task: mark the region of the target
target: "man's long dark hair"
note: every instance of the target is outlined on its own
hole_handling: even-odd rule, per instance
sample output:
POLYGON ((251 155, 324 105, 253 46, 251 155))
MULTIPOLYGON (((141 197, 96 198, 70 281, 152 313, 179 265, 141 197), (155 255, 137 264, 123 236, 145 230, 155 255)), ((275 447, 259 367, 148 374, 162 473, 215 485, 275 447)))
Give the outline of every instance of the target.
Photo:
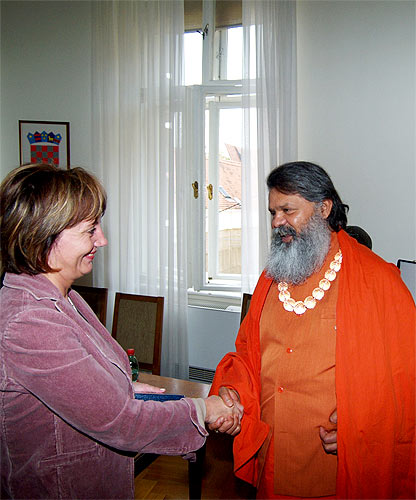
POLYGON ((333 203, 332 209, 327 220, 331 228, 337 232, 341 229, 345 229, 347 224, 347 214, 349 207, 342 202, 330 178, 323 168, 313 163, 300 161, 287 163, 275 168, 269 175, 267 179, 267 185, 269 190, 274 188, 285 194, 298 194, 310 202, 320 203, 329 198, 333 203))

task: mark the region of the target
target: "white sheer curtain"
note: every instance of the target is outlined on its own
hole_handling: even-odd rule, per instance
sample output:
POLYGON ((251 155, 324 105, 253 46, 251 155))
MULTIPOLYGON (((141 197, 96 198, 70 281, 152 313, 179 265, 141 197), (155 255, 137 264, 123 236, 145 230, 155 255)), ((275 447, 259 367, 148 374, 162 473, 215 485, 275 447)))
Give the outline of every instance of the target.
POLYGON ((135 0, 118 2, 106 1, 92 2, 93 17, 93 167, 102 180, 108 194, 108 209, 103 223, 110 243, 98 261, 94 273, 94 284, 109 287, 110 291, 165 296, 162 354, 162 374, 182 378, 188 378, 187 299, 186 201, 184 172, 178 166, 184 165, 179 110, 182 99, 182 64, 184 20, 183 0, 168 0, 162 1, 135 0))
POLYGON ((270 235, 270 226, 268 214, 268 194, 266 184, 266 179, 269 172, 281 163, 297 160, 296 53, 296 2, 291 0, 243 0, 244 61, 243 96, 243 105, 245 110, 244 131, 242 194, 244 202, 242 208, 242 291, 252 293, 265 262, 269 247, 270 235), (251 132, 253 121, 256 125, 258 133, 253 136, 251 132))

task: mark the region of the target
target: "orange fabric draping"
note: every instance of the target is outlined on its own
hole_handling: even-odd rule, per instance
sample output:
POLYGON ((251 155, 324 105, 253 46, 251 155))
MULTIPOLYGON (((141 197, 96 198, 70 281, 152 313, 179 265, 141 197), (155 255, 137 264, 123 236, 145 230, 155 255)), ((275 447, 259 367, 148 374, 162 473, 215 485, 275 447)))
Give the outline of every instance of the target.
MULTIPOLYGON (((339 276, 339 291, 337 305, 336 388, 338 419, 338 443, 337 498, 367 498, 415 498, 415 306, 410 293, 401 280, 396 266, 389 264, 342 231, 336 234, 343 254, 343 264, 339 276)), ((259 324, 263 306, 272 281, 262 273, 253 296, 249 311, 241 326, 236 342, 236 352, 227 354, 218 365, 210 393, 217 393, 220 386, 225 385, 237 390, 245 407, 241 433, 234 438, 234 473, 242 479, 256 485, 258 470, 257 454, 269 431, 269 426, 260 420, 260 355, 259 324)))
MULTIPOLYGON (((256 500, 268 500, 272 499, 281 500, 297 500, 306 497, 300 497, 289 495, 285 495, 275 494, 273 486, 274 478, 274 456, 273 449, 270 447, 267 454, 266 463, 262 474, 264 478, 260 483, 257 491, 256 500)), ((314 497, 324 500, 331 500, 336 499, 336 495, 327 495, 320 497, 314 497)))

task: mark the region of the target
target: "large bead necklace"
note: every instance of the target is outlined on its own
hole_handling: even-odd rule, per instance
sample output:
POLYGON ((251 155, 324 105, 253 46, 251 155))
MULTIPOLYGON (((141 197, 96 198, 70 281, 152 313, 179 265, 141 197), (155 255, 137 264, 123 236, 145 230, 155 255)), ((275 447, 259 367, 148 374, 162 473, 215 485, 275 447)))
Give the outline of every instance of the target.
POLYGON ((289 312, 293 312, 298 315, 301 315, 305 313, 307 309, 312 309, 316 306, 317 302, 324 297, 325 293, 331 286, 331 282, 335 280, 338 272, 341 268, 342 258, 342 253, 340 249, 335 255, 333 260, 330 264, 329 268, 325 273, 324 278, 320 280, 318 287, 313 290, 311 295, 307 296, 303 301, 295 301, 288 290, 288 283, 284 282, 278 282, 279 299, 283 304, 284 309, 289 312))

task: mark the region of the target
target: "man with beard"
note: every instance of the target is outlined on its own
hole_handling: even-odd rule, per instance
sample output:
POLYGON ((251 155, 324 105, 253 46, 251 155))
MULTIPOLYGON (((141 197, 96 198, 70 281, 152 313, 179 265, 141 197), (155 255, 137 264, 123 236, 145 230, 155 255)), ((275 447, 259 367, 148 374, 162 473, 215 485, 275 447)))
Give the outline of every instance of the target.
POLYGON ((414 457, 415 411, 415 306, 410 293, 402 281, 396 266, 387 263, 345 232, 348 206, 343 204, 328 175, 320 166, 306 162, 284 164, 272 171, 267 180, 273 232, 270 256, 252 297, 249 311, 242 324, 236 342, 236 352, 228 353, 218 365, 210 393, 220 394, 229 407, 239 400, 245 407, 240 429, 230 431, 226 422, 210 429, 235 435, 233 447, 235 475, 257 487, 257 498, 415 498, 414 457))

